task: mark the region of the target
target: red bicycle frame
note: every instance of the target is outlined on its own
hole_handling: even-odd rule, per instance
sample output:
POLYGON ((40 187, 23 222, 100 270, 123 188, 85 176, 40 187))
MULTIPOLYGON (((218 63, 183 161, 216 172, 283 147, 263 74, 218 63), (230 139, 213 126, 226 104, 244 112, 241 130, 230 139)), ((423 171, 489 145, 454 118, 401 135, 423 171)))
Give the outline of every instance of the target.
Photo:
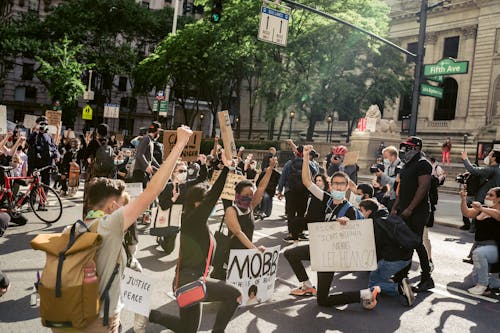
MULTIPOLYGON (((36 189, 40 183, 40 177, 38 172, 36 176, 13 176, 15 177, 8 176, 8 171, 4 171, 4 185, 0 193, 0 203, 7 195, 8 204, 8 208, 0 208, 0 212, 8 212, 11 210, 15 210, 21 207, 26 201, 26 197, 28 197, 35 187, 36 189), (17 203, 14 197, 12 190, 12 183, 17 180, 24 180, 31 181, 30 186, 22 196, 18 198, 17 203)), ((45 196, 43 189, 40 189, 43 191, 42 195, 45 196)))

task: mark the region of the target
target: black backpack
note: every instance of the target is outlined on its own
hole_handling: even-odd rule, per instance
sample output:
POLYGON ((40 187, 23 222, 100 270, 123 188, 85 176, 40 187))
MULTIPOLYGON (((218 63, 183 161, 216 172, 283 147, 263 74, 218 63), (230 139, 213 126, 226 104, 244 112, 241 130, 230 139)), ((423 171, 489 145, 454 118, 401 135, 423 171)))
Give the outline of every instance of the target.
POLYGON ((376 219, 373 221, 384 230, 388 235, 392 239, 402 248, 410 250, 416 249, 422 242, 422 238, 410 229, 410 228, 403 219, 401 216, 391 215, 386 218, 376 219))
POLYGON ((290 190, 294 192, 306 192, 306 188, 302 182, 301 174, 302 170, 303 159, 299 158, 295 158, 291 161, 290 168, 290 172, 287 179, 287 185, 290 190))
POLYGON ((114 159, 115 155, 112 147, 106 144, 103 144, 97 149, 95 157, 94 168, 94 176, 99 177, 109 177, 113 172, 115 167, 114 163, 114 159))

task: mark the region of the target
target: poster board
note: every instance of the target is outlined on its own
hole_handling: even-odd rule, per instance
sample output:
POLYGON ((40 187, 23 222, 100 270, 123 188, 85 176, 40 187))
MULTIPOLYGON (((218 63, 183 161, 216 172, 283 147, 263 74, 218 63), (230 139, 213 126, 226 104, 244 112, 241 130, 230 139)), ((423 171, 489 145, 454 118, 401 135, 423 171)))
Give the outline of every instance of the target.
POLYGON ((372 219, 367 219, 363 220, 351 220, 345 226, 337 222, 320 222, 308 224, 310 243, 311 267, 313 271, 325 272, 358 271, 374 271, 377 267, 377 262, 374 232, 372 219))
POLYGON ((7 134, 7 110, 5 105, 0 105, 0 134, 4 135, 7 134))
POLYGON ((126 267, 121 277, 121 299, 124 304, 124 308, 132 312, 148 317, 150 313, 152 288, 153 283, 151 279, 143 273, 135 271, 130 268, 126 267))
POLYGON ((142 183, 125 183, 125 190, 130 196, 131 201, 136 199, 143 191, 143 187, 142 183))
POLYGON ((61 123, 62 115, 62 111, 46 110, 45 115, 47 117, 48 121, 48 125, 52 125, 57 126, 61 123))
MULTIPOLYGON (((198 158, 200 150, 201 141, 202 135, 202 131, 194 131, 189 140, 187 144, 183 150, 181 154, 181 160, 189 162, 195 162, 198 158)), ((164 158, 165 160, 175 145, 177 140, 177 134, 175 130, 165 130, 163 134, 164 158)))
POLYGON ((218 117, 224 149, 225 154, 227 159, 230 160, 237 157, 237 151, 232 129, 231 122, 228 111, 222 111, 218 112, 218 117))
POLYGON ((231 250, 229 257, 226 283, 233 285, 240 290, 242 297, 242 301, 241 306, 246 306, 255 305, 271 299, 274 289, 277 274, 280 246, 266 248, 264 252, 255 249, 239 250, 231 250))
POLYGON ((32 129, 35 127, 36 123, 36 121, 39 116, 35 115, 25 114, 23 124, 24 127, 31 130, 32 129))
MULTIPOLYGON (((246 177, 243 175, 239 175, 232 173, 228 173, 226 181, 220 198, 223 199, 234 201, 235 197, 235 188, 236 184, 243 180, 246 180, 246 177)), ((216 169, 213 173, 210 183, 213 184, 219 176, 221 171, 216 169)))
POLYGON ((352 152, 348 152, 345 154, 344 163, 343 161, 344 166, 357 164, 359 157, 359 151, 354 151, 352 152))

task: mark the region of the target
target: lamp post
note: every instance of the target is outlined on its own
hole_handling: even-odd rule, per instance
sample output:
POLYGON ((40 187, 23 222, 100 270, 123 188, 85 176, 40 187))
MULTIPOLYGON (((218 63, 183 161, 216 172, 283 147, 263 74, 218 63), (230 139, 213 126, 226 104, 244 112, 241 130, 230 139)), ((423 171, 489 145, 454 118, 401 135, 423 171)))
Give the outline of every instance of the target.
POLYGON ((331 142, 331 129, 332 117, 330 114, 327 118, 327 125, 328 123, 327 130, 327 136, 326 140, 327 142, 331 142))
POLYGON ((200 115, 199 129, 201 132, 202 128, 202 125, 204 117, 204 115, 202 112, 200 115))
POLYGON ((239 116, 236 116, 235 120, 236 126, 236 136, 239 140, 240 136, 240 121, 239 116))
POLYGON ((290 120, 289 127, 289 139, 291 138, 292 128, 292 126, 293 120, 295 116, 295 112, 293 111, 291 111, 289 115, 290 120))

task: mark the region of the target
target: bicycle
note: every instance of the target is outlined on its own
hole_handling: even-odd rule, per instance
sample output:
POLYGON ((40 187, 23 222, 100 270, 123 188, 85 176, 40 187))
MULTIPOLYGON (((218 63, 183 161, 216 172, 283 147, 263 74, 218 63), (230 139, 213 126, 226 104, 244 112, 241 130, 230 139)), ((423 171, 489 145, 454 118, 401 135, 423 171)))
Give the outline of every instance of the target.
POLYGON ((32 212, 41 220, 46 223, 53 223, 59 220, 62 214, 62 202, 56 191, 41 182, 41 172, 47 169, 53 169, 53 166, 47 166, 40 169, 35 169, 32 176, 10 176, 10 171, 14 168, 9 166, 0 166, 0 170, 3 170, 4 176, 4 184, 0 191, 0 203, 3 207, 0 208, 0 212, 5 212, 14 218, 18 217, 23 212, 22 207, 28 202, 32 212), (19 193, 15 198, 12 189, 14 182, 29 185, 27 190, 23 193, 19 193), (6 208, 4 204, 5 198, 7 201, 6 208))

